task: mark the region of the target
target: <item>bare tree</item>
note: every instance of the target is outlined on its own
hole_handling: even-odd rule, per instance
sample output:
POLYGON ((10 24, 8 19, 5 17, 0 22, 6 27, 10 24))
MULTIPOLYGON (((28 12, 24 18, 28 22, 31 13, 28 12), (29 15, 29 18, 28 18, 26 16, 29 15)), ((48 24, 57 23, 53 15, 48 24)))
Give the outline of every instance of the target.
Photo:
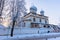
POLYGON ((12 7, 12 21, 13 23, 11 31, 11 36, 13 36, 13 32, 15 24, 15 22, 19 27, 21 19, 19 19, 23 16, 24 16, 25 12, 26 14, 26 9, 24 5, 25 5, 25 4, 24 0, 17 0, 19 1, 15 0, 11 3, 13 4, 12 7), (24 15, 22 15, 22 14, 23 14, 24 15), (18 23, 16 23, 16 22, 17 22, 18 23))
POLYGON ((2 11, 4 6, 4 1, 6 0, 0 0, 0 17, 2 15, 2 11))

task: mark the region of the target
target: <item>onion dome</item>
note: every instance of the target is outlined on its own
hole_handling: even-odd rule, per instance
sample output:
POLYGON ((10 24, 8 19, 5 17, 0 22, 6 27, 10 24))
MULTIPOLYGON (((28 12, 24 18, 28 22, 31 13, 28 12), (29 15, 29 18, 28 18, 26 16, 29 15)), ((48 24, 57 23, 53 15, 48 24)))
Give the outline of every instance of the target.
POLYGON ((32 13, 36 13, 37 12, 37 8, 34 6, 33 5, 30 9, 31 14, 32 13))
POLYGON ((44 16, 44 10, 42 10, 41 9, 40 14, 44 16))

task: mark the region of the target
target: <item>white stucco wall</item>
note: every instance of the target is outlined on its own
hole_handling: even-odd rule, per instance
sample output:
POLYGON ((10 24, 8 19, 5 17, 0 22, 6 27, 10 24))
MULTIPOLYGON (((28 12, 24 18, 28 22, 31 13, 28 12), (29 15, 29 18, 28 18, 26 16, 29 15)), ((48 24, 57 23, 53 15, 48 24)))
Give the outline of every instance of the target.
POLYGON ((30 21, 26 21, 25 24, 25 25, 26 28, 30 28, 31 26, 31 22, 30 21))
POLYGON ((32 23, 33 21, 33 17, 29 16, 31 17, 25 18, 27 19, 31 19, 32 23))
MULTIPOLYGON (((51 31, 54 31, 49 29, 50 28, 21 28, 17 27, 19 28, 14 28, 14 33, 12 33, 17 35, 18 34, 40 34, 38 33, 42 34, 40 33, 46 33, 50 30, 51 31)), ((0 35, 6 35, 11 34, 11 28, 3 28, 5 29, 0 29, 0 35)))
POLYGON ((47 24, 49 24, 49 20, 47 20, 47 24))
POLYGON ((42 23, 45 23, 45 19, 41 19, 42 23))
POLYGON ((39 27, 42 27, 41 23, 40 25, 39 23, 39 27))
POLYGON ((34 18, 36 19, 36 23, 40 23, 40 18, 34 18))

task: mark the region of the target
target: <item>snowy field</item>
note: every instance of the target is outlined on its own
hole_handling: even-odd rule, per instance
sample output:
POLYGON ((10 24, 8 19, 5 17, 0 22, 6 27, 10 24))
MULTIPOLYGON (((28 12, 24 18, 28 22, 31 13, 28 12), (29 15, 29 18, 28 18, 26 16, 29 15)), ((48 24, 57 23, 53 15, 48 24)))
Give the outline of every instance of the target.
MULTIPOLYGON (((0 40, 10 40, 5 38, 9 38, 6 36, 0 36, 0 40)), ((58 38, 50 38, 46 40, 60 40, 60 37, 56 37, 58 38)), ((19 39, 17 37, 17 39, 17 40, 19 39)), ((10 39, 13 40, 14 40, 14 39, 10 39)), ((25 39, 24 38, 24 40, 25 40, 25 39)), ((38 39, 37 38, 37 40, 38 40, 38 39)), ((16 39, 15 39, 15 40, 16 40, 16 39)))
POLYGON ((30 40, 34 39, 37 40, 41 39, 45 40, 43 39, 52 40, 60 40, 60 33, 48 33, 44 34, 27 34, 15 35, 13 37, 7 36, 0 36, 0 40, 15 40, 24 39, 22 40, 30 39, 28 40, 32 39, 30 40))
POLYGON ((45 31, 46 30, 39 29, 35 29, 37 28, 33 29, 23 29, 25 30, 19 29, 18 30, 16 29, 13 31, 17 33, 19 32, 19 35, 15 35, 12 37, 9 36, 11 35, 7 36, 6 35, 4 36, 3 37, 3 33, 6 34, 10 34, 10 30, 12 29, 8 29, 1 27, 0 28, 0 33, 1 35, 2 33, 2 37, 0 34, 0 39, 1 40, 17 40, 21 39, 26 40, 24 39, 29 39, 34 40, 32 39, 39 40, 39 39, 43 40, 41 39, 46 40, 44 39, 51 40, 60 40, 60 33, 46 33, 44 32, 47 32, 47 30, 45 31), (23 32, 24 33, 25 32, 29 33, 30 31, 31 34, 20 34, 20 32, 23 32), (43 31, 44 33, 39 33, 38 35, 38 30, 41 30, 39 32, 43 31), (35 34, 32 34, 33 32, 35 34), (2 28, 3 28, 3 29, 2 30, 2 28), (23 31, 21 31, 21 30, 22 30, 23 31), (27 32, 27 30, 28 30, 28 31, 27 32))
POLYGON ((60 40, 60 37, 55 37, 57 38, 51 38, 47 40, 60 40))

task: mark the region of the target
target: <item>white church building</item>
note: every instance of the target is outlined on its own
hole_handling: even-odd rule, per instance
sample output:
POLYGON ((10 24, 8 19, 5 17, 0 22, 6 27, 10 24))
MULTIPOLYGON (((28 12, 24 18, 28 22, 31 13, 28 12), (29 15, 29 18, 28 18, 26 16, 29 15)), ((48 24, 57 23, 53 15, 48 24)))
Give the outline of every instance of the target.
POLYGON ((44 15, 44 11, 42 9, 40 13, 40 14, 35 13, 37 12, 37 8, 34 6, 33 5, 30 9, 30 12, 26 15, 22 18, 24 18, 23 23, 24 21, 24 27, 33 28, 40 28, 44 26, 45 25, 49 24, 49 22, 48 17, 44 15))
MULTIPOLYGON (((21 21, 22 22, 22 26, 21 26, 22 27, 22 30, 26 31, 24 33, 26 32, 26 33, 32 33, 33 32, 33 33, 39 32, 39 33, 44 33, 44 32, 47 33, 47 32, 58 32, 59 30, 58 30, 58 26, 57 25, 49 24, 49 19, 48 19, 48 16, 46 16, 44 15, 44 11, 42 10, 40 11, 40 14, 37 13, 37 8, 35 6, 33 6, 30 8, 30 12, 27 15, 23 16, 23 20, 21 21), (26 28, 25 30, 24 28, 26 28), (27 32, 26 30, 28 30, 27 32)), ((23 32, 23 31, 22 32, 23 32)))
MULTIPOLYGON (((40 14, 37 13, 37 8, 35 6, 33 6, 30 8, 30 12, 21 18, 21 24, 20 24, 20 27, 18 27, 16 28, 16 27, 14 27, 14 34, 38 34, 38 33, 40 34, 40 33, 52 33, 52 32, 59 32, 59 30, 57 25, 49 24, 49 19, 48 19, 48 16, 46 16, 44 15, 44 11, 43 10, 40 11, 40 14)), ((1 27, 0 31, 1 32, 0 35, 10 35, 11 32, 11 28, 4 28, 2 29, 1 27), (2 32, 1 31, 2 31, 2 32)))

